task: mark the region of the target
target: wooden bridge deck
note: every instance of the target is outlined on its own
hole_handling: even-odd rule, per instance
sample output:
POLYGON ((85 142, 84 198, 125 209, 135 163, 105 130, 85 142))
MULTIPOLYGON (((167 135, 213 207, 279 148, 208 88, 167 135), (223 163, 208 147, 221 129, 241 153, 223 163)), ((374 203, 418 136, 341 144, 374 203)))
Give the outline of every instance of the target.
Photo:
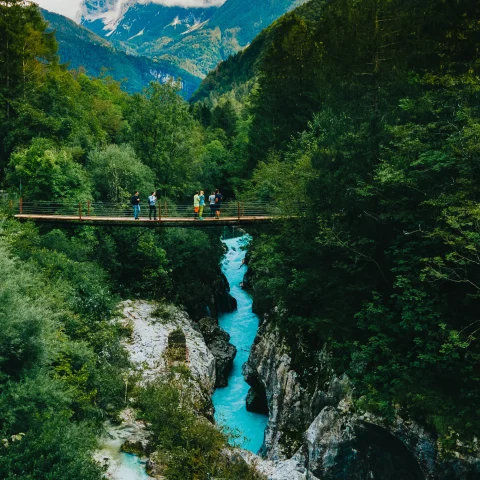
POLYGON ((268 222, 277 217, 265 215, 261 216, 222 216, 218 219, 209 217, 205 217, 201 220, 193 218, 179 217, 163 217, 158 220, 150 220, 146 217, 140 217, 137 221, 132 217, 98 216, 58 215, 39 214, 30 213, 26 214, 17 214, 13 216, 20 220, 47 223, 76 224, 87 225, 124 226, 132 227, 133 226, 154 228, 169 227, 193 227, 198 228, 220 226, 237 226, 268 222))

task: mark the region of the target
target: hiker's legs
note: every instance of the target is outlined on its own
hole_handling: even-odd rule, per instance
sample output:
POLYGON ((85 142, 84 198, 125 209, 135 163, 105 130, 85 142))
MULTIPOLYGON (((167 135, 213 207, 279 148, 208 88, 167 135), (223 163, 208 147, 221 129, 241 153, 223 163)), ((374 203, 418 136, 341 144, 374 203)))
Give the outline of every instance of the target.
POLYGON ((152 214, 153 212, 153 216, 155 220, 157 216, 156 211, 156 206, 154 205, 150 205, 149 210, 149 217, 150 221, 152 218, 152 214))
POLYGON ((200 206, 199 209, 199 218, 202 219, 203 219, 203 214, 204 206, 200 206))
POLYGON ((215 215, 215 207, 214 205, 210 205, 210 217, 214 217, 215 215))
POLYGON ((220 218, 220 209, 221 208, 217 207, 216 212, 216 217, 219 218, 220 218))
POLYGON ((194 217, 195 219, 199 217, 198 216, 199 207, 194 207, 194 217))
POLYGON ((133 208, 134 218, 137 219, 139 218, 140 212, 140 206, 138 205, 134 205, 133 208))

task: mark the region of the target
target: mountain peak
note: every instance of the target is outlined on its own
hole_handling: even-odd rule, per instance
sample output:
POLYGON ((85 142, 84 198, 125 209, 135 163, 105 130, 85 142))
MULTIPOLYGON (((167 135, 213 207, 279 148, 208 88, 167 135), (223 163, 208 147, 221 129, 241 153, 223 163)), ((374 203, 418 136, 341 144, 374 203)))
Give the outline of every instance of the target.
POLYGON ((119 22, 128 9, 134 6, 139 5, 157 4, 165 7, 194 8, 200 8, 219 7, 227 0, 82 0, 77 13, 76 18, 77 23, 92 22, 100 19, 106 25, 114 25, 119 22))

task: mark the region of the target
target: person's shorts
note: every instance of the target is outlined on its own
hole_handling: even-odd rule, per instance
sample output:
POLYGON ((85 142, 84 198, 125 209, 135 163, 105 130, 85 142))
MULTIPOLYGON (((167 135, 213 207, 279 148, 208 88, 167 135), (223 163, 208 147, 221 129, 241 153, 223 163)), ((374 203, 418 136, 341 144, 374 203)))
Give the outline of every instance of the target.
POLYGON ((199 212, 199 207, 194 207, 194 212, 197 213, 199 212))

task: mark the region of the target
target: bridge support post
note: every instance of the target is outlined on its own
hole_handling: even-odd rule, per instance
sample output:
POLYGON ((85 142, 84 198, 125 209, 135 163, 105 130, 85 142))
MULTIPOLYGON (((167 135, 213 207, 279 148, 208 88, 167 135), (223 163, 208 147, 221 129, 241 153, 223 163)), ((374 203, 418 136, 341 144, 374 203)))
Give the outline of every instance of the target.
POLYGON ((82 211, 81 202, 79 202, 78 206, 79 216, 79 220, 82 221, 82 211))
POLYGON ((19 200, 19 204, 20 214, 24 213, 23 212, 23 199, 21 196, 19 200))
POLYGON ((159 202, 158 207, 158 221, 161 222, 162 218, 162 209, 161 202, 159 202))
POLYGON ((240 202, 237 202, 238 214, 238 221, 240 221, 241 212, 240 207, 240 202))
POLYGON ((90 216, 90 212, 91 202, 89 199, 87 202, 87 216, 90 216))

